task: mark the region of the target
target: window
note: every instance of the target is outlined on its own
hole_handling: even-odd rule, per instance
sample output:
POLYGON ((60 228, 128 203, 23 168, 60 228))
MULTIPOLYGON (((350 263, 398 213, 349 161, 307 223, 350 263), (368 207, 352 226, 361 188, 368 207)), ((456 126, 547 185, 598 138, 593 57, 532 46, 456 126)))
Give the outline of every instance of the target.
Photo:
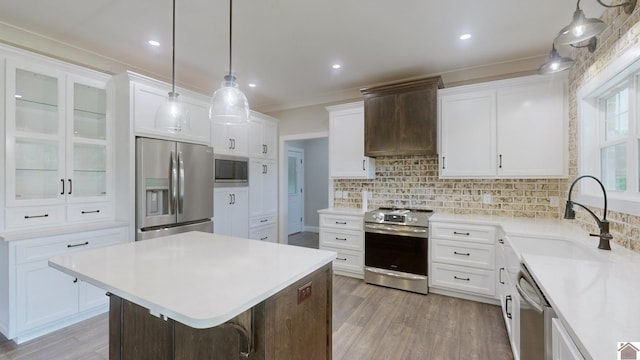
MULTIPOLYGON (((640 46, 631 52, 623 54, 597 76, 578 91, 578 125, 581 134, 579 168, 579 175, 587 174, 596 176, 601 180, 607 191, 610 209, 640 216, 640 60, 637 55, 640 46)), ((585 182, 581 187, 579 196, 581 201, 588 205, 602 207, 602 195, 598 185, 585 182)))

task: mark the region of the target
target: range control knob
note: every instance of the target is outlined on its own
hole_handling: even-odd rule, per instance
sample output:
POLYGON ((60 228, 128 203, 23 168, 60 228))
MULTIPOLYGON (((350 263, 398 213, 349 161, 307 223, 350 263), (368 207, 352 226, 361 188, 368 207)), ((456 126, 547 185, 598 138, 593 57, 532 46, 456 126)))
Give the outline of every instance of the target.
POLYGON ((384 220, 384 215, 381 213, 376 213, 372 215, 373 219, 373 220, 377 221, 381 221, 380 222, 384 220))
POLYGON ((419 220, 415 217, 408 217, 408 222, 416 222, 419 220))

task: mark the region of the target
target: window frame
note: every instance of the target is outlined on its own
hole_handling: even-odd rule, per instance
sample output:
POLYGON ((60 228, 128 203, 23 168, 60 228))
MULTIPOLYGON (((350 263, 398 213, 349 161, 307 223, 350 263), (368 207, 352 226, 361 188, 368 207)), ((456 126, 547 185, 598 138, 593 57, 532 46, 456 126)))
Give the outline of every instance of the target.
MULTIPOLYGON (((577 91, 577 125, 579 130, 578 143, 578 175, 590 174, 602 179, 602 149, 615 144, 627 143, 627 182, 626 191, 607 190, 609 210, 640 216, 640 82, 640 45, 635 45, 616 59, 592 79, 586 83, 577 91), (606 134, 603 103, 605 98, 625 87, 629 89, 629 134, 625 137, 612 140, 605 140, 606 134)), ((577 201, 587 205, 602 208, 603 204, 602 192, 595 181, 585 181, 580 184, 579 191, 572 195, 577 201)))

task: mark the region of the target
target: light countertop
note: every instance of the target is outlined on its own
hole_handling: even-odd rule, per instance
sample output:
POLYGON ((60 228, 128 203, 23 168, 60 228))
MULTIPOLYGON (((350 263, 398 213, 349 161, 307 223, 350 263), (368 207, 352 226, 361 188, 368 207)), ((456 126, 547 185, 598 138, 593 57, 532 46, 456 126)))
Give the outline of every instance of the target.
POLYGON ((154 314, 171 318, 194 328, 207 328, 219 325, 247 310, 335 259, 334 252, 198 232, 190 232, 54 257, 49 260, 49 265, 71 275, 148 309, 154 314))
POLYGON ((335 207, 333 208, 329 208, 318 210, 319 215, 320 214, 325 214, 342 215, 363 216, 366 212, 366 210, 353 208, 343 208, 335 207))
POLYGON ((640 255, 611 242, 611 251, 597 249, 598 239, 568 220, 539 220, 467 215, 433 214, 431 221, 499 226, 505 233, 509 242, 525 264, 586 359, 601 359, 616 358, 618 342, 640 342, 640 313, 637 308, 640 297, 640 255))

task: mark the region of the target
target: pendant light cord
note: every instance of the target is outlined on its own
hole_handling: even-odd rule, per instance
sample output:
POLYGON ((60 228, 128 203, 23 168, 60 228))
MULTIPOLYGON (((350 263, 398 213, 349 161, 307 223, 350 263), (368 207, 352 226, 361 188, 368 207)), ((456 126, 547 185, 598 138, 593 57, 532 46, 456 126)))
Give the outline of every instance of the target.
POLYGON ((175 14, 176 2, 177 1, 173 0, 172 22, 172 93, 175 93, 175 18, 175 14))
POLYGON ((229 75, 231 78, 232 74, 232 18, 233 0, 230 0, 229 19, 229 75))

